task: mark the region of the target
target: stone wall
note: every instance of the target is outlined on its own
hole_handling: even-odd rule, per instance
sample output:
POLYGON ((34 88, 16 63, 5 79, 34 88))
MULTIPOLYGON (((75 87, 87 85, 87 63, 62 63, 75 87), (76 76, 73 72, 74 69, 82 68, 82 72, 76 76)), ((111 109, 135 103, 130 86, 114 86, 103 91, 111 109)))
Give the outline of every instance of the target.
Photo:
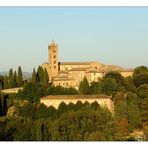
POLYGON ((133 72, 134 71, 128 71, 130 72, 126 71, 124 72, 120 72, 123 77, 126 77, 131 76, 132 78, 133 72))
POLYGON ((18 91, 23 89, 24 88, 21 87, 17 88, 5 89, 0 92, 8 94, 13 93, 18 93, 18 91))
POLYGON ((107 107, 113 114, 114 108, 114 104, 110 96, 106 96, 90 95, 49 95, 51 96, 44 97, 40 99, 40 102, 44 104, 49 107, 49 106, 53 106, 57 109, 59 106, 61 102, 66 102, 64 103, 69 104, 70 102, 75 104, 79 101, 81 101, 83 103, 87 102, 92 103, 96 101, 97 103, 98 101, 98 105, 99 103, 101 107, 107 107))

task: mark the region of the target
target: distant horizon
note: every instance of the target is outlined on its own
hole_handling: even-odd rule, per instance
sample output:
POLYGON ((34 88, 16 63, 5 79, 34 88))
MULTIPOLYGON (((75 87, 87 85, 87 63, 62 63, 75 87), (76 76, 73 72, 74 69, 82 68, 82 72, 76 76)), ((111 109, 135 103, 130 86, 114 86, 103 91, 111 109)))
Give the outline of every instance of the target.
POLYGON ((148 52, 148 7, 84 7, 30 7, 0 7, 0 14, 1 21, 0 28, 0 50, 1 54, 0 59, 0 72, 4 72, 9 71, 10 68, 17 70, 19 64, 24 72, 32 72, 34 67, 36 68, 43 63, 48 61, 48 45, 53 39, 58 44, 59 50, 59 62, 68 62, 97 61, 103 64, 119 66, 125 68, 134 68, 141 65, 148 66, 148 62, 147 58, 148 52))

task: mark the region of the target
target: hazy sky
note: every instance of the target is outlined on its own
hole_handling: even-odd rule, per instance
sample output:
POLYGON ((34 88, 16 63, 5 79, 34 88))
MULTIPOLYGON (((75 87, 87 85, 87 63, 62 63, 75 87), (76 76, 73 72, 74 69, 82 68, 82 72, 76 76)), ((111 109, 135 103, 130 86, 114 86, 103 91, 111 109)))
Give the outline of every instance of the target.
POLYGON ((15 69, 21 64, 23 71, 31 72, 33 68, 47 61, 48 44, 53 40, 59 45, 59 61, 99 61, 105 64, 113 64, 129 68, 133 68, 140 65, 148 66, 148 7, 78 7, 29 7, 0 7, 0 71, 7 71, 11 67, 15 69))

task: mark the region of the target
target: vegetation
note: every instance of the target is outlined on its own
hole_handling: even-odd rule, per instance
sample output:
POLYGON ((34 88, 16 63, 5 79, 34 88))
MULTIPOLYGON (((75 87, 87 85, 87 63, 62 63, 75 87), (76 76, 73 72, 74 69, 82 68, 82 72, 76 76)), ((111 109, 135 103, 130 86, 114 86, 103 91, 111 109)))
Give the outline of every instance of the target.
POLYGON ((22 82, 21 77, 21 69, 17 73, 11 69, 8 76, 0 76, 0 83, 1 89, 6 88, 23 86, 23 90, 20 90, 18 94, 0 94, 0 140, 7 141, 124 141, 122 140, 132 141, 137 140, 129 134, 138 129, 143 129, 147 136, 148 130, 146 127, 148 126, 148 74, 148 69, 144 66, 140 66, 135 68, 133 76, 124 78, 117 72, 110 72, 96 82, 89 83, 85 76, 81 82, 78 90, 71 88, 64 88, 60 86, 53 86, 52 84, 48 84, 48 72, 40 67, 36 70, 38 71, 33 70, 32 77, 28 82, 22 82), (111 95, 114 102, 114 111, 113 115, 107 108, 102 108, 96 101, 91 104, 87 102, 83 103, 79 101, 76 104, 70 103, 67 106, 63 101, 56 110, 52 105, 48 107, 39 103, 39 98, 49 95, 65 95, 85 94, 102 94, 111 95))

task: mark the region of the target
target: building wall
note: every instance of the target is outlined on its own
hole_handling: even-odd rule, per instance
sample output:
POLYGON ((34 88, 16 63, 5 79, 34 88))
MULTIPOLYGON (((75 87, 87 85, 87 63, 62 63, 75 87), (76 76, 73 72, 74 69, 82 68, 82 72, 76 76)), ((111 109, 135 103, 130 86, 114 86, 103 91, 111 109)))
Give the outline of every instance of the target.
POLYGON ((42 68, 47 70, 48 74, 48 76, 50 76, 50 72, 48 63, 44 63, 43 65, 42 63, 42 68))
POLYGON ((46 105, 47 107, 52 106, 56 108, 57 110, 61 102, 63 102, 67 104, 71 103, 70 102, 75 104, 79 101, 81 101, 83 103, 87 102, 92 103, 96 101, 101 107, 105 107, 109 109, 112 113, 114 110, 114 104, 112 100, 110 99, 112 98, 98 98, 94 96, 94 98, 91 97, 93 96, 88 97, 90 96, 85 96, 85 95, 81 97, 76 98, 78 99, 74 98, 73 98, 72 94, 71 96, 66 96, 67 95, 63 96, 48 96, 40 99, 40 102, 46 105))
POLYGON ((64 64, 60 64, 60 70, 70 70, 74 68, 89 68, 90 67, 89 63, 88 65, 84 65, 80 64, 82 65, 76 65, 78 64, 74 65, 69 65, 65 64, 64 66, 64 64))
POLYGON ((75 87, 78 87, 80 83, 83 79, 85 75, 85 71, 69 71, 68 77, 74 79, 75 83, 75 87))
POLYGON ((126 77, 131 76, 131 78, 133 74, 132 70, 130 73, 130 71, 128 72, 120 72, 123 77, 126 77))
POLYGON ((55 86, 59 86, 68 87, 66 88, 71 87, 75 86, 75 84, 74 80, 68 80, 70 79, 66 80, 59 80, 53 81, 53 85, 55 86))

